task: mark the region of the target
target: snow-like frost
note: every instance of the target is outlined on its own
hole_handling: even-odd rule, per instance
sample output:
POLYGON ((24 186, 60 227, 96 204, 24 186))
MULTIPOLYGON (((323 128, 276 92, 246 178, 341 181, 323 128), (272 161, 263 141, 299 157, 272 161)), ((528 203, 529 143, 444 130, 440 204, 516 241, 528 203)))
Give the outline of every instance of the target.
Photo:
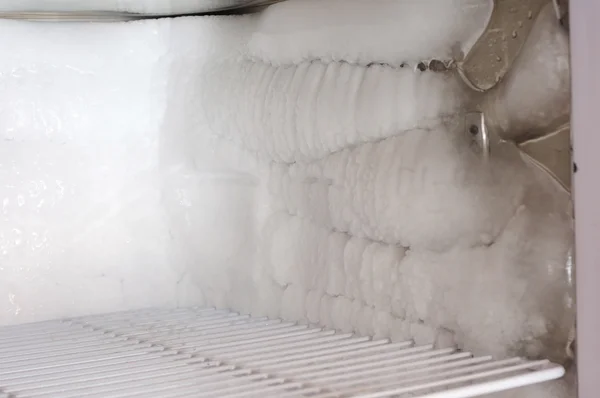
MULTIPOLYGON (((0 202, 0 323, 9 323, 154 305, 209 304, 400 340, 413 338, 419 343, 454 344, 479 353, 561 357, 570 323, 568 274, 565 265, 572 245, 570 198, 545 175, 523 160, 512 145, 496 147, 490 162, 484 164, 461 122, 471 96, 453 73, 416 72, 415 60, 446 57, 468 48, 485 23, 490 10, 469 0, 440 3, 380 1, 378 9, 358 0, 334 1, 289 2, 252 17, 187 18, 106 25, 58 25, 0 22, 0 202)), ((568 50, 555 32, 546 38, 559 47, 539 54, 553 57, 568 50)), ((553 383, 539 391, 566 398, 567 383, 553 383)))

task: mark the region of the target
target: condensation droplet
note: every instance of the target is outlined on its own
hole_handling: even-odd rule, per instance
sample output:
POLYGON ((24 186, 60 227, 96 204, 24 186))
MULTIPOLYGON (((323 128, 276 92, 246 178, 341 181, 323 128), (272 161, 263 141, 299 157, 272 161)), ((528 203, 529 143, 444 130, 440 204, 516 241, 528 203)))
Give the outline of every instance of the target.
POLYGON ((532 19, 533 15, 533 12, 530 10, 528 13, 528 19, 532 19))
POLYGON ((517 35, 517 31, 513 31, 512 34, 512 36, 513 38, 517 38, 518 34, 517 35))

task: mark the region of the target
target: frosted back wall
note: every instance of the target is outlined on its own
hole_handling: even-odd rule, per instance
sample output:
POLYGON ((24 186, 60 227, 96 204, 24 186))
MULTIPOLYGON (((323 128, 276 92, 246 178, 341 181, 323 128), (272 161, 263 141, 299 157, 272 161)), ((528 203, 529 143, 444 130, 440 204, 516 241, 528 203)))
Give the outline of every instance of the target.
POLYGON ((159 189, 159 151, 165 107, 168 31, 159 32, 156 24, 70 25, 14 23, 4 20, 0 24, 0 212, 0 324, 37 320, 62 316, 156 305, 172 305, 199 301, 196 289, 186 287, 186 278, 172 269, 169 257, 169 235, 159 189))
MULTIPOLYGON (((347 331, 441 345, 454 344, 484 354, 564 357, 567 336, 573 323, 567 271, 572 238, 569 195, 538 169, 525 161, 514 146, 504 145, 484 164, 464 126, 463 116, 473 95, 453 72, 419 71, 420 60, 451 58, 455 52, 465 51, 485 26, 491 3, 474 0, 440 2, 382 1, 372 9, 362 0, 285 1, 253 17, 170 19, 111 25, 1 24, 0 102, 2 145, 2 203, 2 323, 145 306, 202 303, 302 322, 308 321, 347 331)), ((548 73, 563 76, 565 71, 554 66, 569 53, 566 44, 548 53, 538 40, 530 51, 543 59, 548 73)), ((538 106, 531 98, 523 98, 523 106, 538 106)))
MULTIPOLYGON (((481 354, 548 356, 562 361, 573 320, 570 277, 572 218, 569 194, 510 145, 500 146, 484 164, 462 118, 473 95, 455 74, 418 70, 417 63, 434 58, 446 60, 467 49, 485 26, 492 4, 478 0, 420 1, 381 0, 375 8, 366 0, 289 0, 251 17, 185 18, 107 25, 0 23, 0 324, 131 308, 202 303, 302 322, 308 321, 349 332, 442 345, 454 344, 481 354)), ((555 82, 565 81, 568 44, 549 7, 540 21, 549 31, 527 49, 555 82)), ((536 396, 568 398, 572 384, 557 383, 558 394, 542 391, 536 396)), ((522 108, 541 109, 539 97, 521 96, 522 108)), ((557 88, 547 96, 561 96, 557 88)))

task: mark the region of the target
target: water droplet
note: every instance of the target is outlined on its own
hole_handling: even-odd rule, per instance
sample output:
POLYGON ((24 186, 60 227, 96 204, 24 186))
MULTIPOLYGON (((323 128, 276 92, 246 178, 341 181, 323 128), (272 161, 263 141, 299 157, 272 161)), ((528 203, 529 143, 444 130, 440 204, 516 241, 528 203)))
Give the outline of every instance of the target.
POLYGON ((521 27, 523 26, 523 22, 522 21, 518 21, 518 26, 521 27))
POLYGON ((512 34, 512 38, 517 38, 518 35, 516 31, 513 31, 512 34))
POLYGON ((530 10, 528 13, 528 19, 532 19, 533 15, 532 11, 530 10))
POLYGON ((501 61, 501 57, 500 56, 496 56, 496 61, 500 62, 501 61))

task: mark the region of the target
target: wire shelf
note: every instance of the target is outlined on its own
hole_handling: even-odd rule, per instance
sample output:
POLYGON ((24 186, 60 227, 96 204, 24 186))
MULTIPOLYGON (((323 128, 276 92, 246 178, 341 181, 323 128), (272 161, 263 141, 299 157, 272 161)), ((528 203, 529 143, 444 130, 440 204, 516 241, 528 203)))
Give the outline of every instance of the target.
POLYGON ((151 309, 27 324, 0 328, 0 398, 47 397, 73 398, 78 397, 221 397, 313 397, 317 398, 354 397, 368 398, 389 397, 466 398, 561 378, 565 369, 546 360, 529 361, 518 358, 495 360, 452 349, 436 349, 431 346, 416 346, 411 342, 392 343, 388 340, 376 340, 314 327, 265 318, 254 318, 236 313, 212 309, 190 308, 173 310, 151 309))

